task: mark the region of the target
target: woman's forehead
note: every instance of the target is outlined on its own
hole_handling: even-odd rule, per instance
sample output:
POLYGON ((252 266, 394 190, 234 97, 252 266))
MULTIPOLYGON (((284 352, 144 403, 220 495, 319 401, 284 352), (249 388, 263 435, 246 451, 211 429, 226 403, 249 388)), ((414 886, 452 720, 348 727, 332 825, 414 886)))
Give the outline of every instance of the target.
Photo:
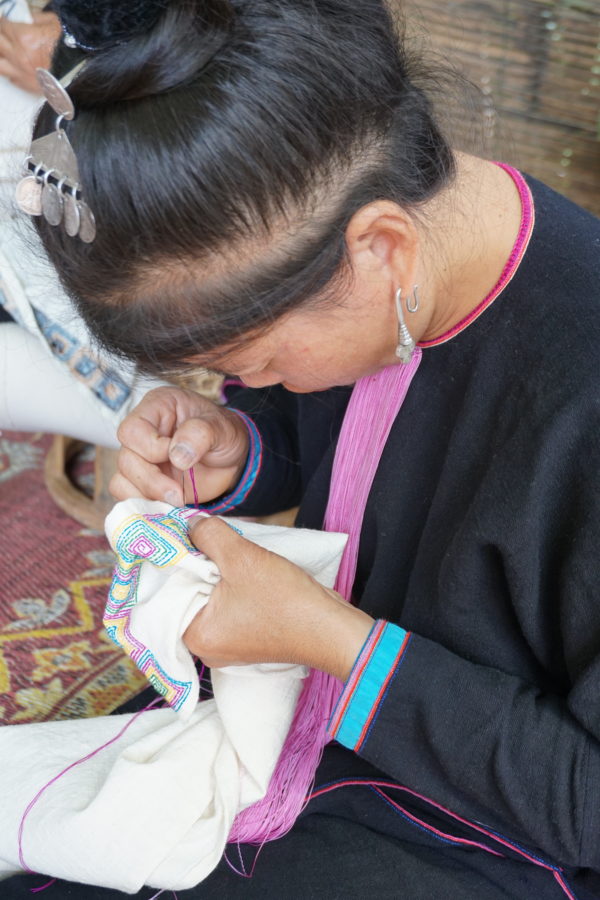
MULTIPOLYGON (((282 315, 275 321, 257 331, 242 336, 234 342, 191 360, 196 365, 201 365, 215 372, 225 374, 233 373, 242 375, 245 370, 250 371, 265 367, 275 354, 282 351, 291 342, 301 339, 310 342, 311 334, 315 340, 322 336, 324 311, 314 308, 301 308, 282 315)), ((326 315, 331 316, 334 310, 328 310, 326 315)))

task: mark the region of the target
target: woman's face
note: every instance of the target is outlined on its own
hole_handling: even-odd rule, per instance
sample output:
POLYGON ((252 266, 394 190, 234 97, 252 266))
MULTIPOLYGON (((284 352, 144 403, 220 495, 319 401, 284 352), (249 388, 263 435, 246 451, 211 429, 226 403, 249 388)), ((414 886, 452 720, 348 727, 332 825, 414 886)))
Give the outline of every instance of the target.
MULTIPOLYGON (((193 361, 238 377, 251 388, 280 384, 292 392, 306 393, 354 383, 360 378, 398 361, 395 352, 398 336, 398 323, 394 299, 397 286, 417 283, 417 265, 418 235, 412 219, 391 201, 378 201, 361 208, 352 218, 346 230, 346 244, 350 259, 351 279, 340 280, 339 295, 331 304, 304 307, 284 316, 262 335, 249 337, 246 345, 211 355, 210 363, 197 356, 193 361)), ((422 332, 424 325, 417 322, 420 315, 412 317, 411 327, 422 332)))
POLYGON ((247 386, 256 388, 279 384, 296 394, 323 390, 336 386, 351 384, 364 375, 371 374, 397 360, 394 352, 397 341, 397 326, 389 303, 383 300, 381 286, 375 284, 365 291, 356 284, 341 303, 333 307, 301 309, 282 318, 264 335, 250 339, 246 345, 212 358, 209 366, 239 377, 247 386))

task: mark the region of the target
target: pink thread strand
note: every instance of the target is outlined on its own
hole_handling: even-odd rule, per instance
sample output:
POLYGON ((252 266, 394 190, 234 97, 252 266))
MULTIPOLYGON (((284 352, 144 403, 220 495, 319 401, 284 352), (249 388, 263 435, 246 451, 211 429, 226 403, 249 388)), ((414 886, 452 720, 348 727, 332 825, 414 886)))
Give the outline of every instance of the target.
POLYGON ((577 900, 576 896, 570 890, 561 874, 555 871, 553 874, 555 879, 569 900, 577 900))
MULTIPOLYGON (((325 530, 343 532, 349 535, 334 588, 349 602, 356 571, 362 521, 369 493, 387 438, 421 360, 421 351, 417 348, 409 365, 398 364, 361 379, 354 386, 343 421, 334 459, 330 492, 324 523, 325 530)), ((306 803, 323 748, 327 742, 326 728, 342 688, 341 683, 335 677, 312 668, 304 682, 290 730, 277 763, 265 797, 236 816, 229 838, 229 842, 260 843, 278 838, 290 830, 306 803)))
MULTIPOLYGON (((136 713, 122 729, 113 738, 83 757, 71 763, 44 785, 30 802, 26 808, 21 819, 18 831, 18 851, 19 861, 23 870, 30 874, 39 874, 30 869, 25 861, 23 854, 23 834, 25 822, 29 814, 46 790, 72 769, 95 756, 104 749, 116 742, 129 728, 138 717, 162 701, 162 697, 158 697, 142 710, 136 713)), ((39 888, 36 890, 41 890, 44 888, 39 888)))
POLYGON ((56 878, 53 878, 45 884, 39 887, 30 889, 30 893, 38 893, 43 891, 52 886, 57 880, 56 878))
POLYGON ((198 493, 197 493, 195 477, 193 466, 189 470, 189 474, 193 492, 194 505, 197 509, 199 506, 198 493))
MULTIPOLYGON (((537 867, 553 873, 554 877, 570 900, 578 900, 568 888, 560 869, 529 853, 518 845, 476 823, 464 818, 428 797, 397 783, 378 780, 343 779, 339 781, 316 790, 310 795, 309 800, 342 787, 353 786, 383 787, 407 794, 423 801, 428 805, 444 813, 451 818, 484 835, 489 839, 509 849, 537 867)), ((492 853, 495 852, 484 845, 478 845, 492 853)), ((421 823, 430 830, 434 830, 425 823, 421 823)), ((392 803, 391 798, 385 797, 392 803)))
POLYGON ((453 812, 446 807, 417 792, 398 784, 381 780, 372 780, 366 781, 358 779, 347 779, 313 792, 312 797, 316 797, 343 786, 358 786, 363 785, 383 787, 405 793, 422 801, 428 805, 444 813, 451 818, 483 834, 490 839, 518 853, 532 863, 548 870, 553 870, 552 866, 537 859, 508 840, 487 830, 482 826, 468 820, 453 812))
POLYGON ((391 804, 396 809, 404 816, 414 823, 441 838, 450 842, 460 845, 471 846, 484 851, 501 858, 505 858, 504 855, 490 848, 486 845, 478 842, 463 838, 459 838, 442 831, 430 825, 413 814, 387 796, 380 788, 369 785, 386 802, 391 804))

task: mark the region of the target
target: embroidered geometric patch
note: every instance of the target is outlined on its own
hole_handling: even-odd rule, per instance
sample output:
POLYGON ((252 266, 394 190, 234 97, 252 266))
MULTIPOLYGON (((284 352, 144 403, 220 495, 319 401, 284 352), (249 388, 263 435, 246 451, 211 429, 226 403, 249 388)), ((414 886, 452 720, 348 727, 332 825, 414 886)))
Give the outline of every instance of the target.
POLYGON ((176 564, 186 553, 194 550, 187 537, 187 532, 181 524, 171 516, 158 515, 160 516, 132 516, 122 526, 116 537, 116 551, 126 569, 141 558, 146 559, 161 568, 176 564))
POLYGON ((126 652, 155 688, 175 710, 180 709, 191 691, 192 682, 175 679, 160 666, 153 653, 132 634, 130 627, 131 611, 138 601, 138 592, 142 563, 150 563, 159 568, 167 568, 175 565, 187 554, 201 555, 189 540, 186 520, 193 513, 188 508, 172 509, 168 514, 130 516, 121 526, 114 538, 117 557, 117 562, 104 616, 104 625, 111 640, 126 652))

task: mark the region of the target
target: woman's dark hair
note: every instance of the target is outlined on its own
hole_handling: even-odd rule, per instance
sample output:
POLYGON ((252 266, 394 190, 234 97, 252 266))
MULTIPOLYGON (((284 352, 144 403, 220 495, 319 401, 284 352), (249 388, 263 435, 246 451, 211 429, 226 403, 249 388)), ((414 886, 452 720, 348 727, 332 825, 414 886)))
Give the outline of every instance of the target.
MULTIPOLYGON (((455 171, 452 152, 434 120, 420 71, 404 50, 398 28, 383 0, 171 0, 155 27, 111 48, 87 55, 87 64, 69 88, 78 115, 66 128, 78 159, 84 195, 97 220, 97 238, 88 245, 39 219, 36 223, 48 256, 92 332, 103 345, 153 373, 174 369, 194 355, 205 359, 302 304, 324 300, 347 269, 344 234, 347 223, 360 207, 378 198, 390 198, 406 209, 416 208, 447 184, 455 171)), ((80 52, 58 47, 52 68, 60 76, 77 62, 80 52)), ((35 137, 52 131, 54 116, 46 105, 37 120, 35 137)))

